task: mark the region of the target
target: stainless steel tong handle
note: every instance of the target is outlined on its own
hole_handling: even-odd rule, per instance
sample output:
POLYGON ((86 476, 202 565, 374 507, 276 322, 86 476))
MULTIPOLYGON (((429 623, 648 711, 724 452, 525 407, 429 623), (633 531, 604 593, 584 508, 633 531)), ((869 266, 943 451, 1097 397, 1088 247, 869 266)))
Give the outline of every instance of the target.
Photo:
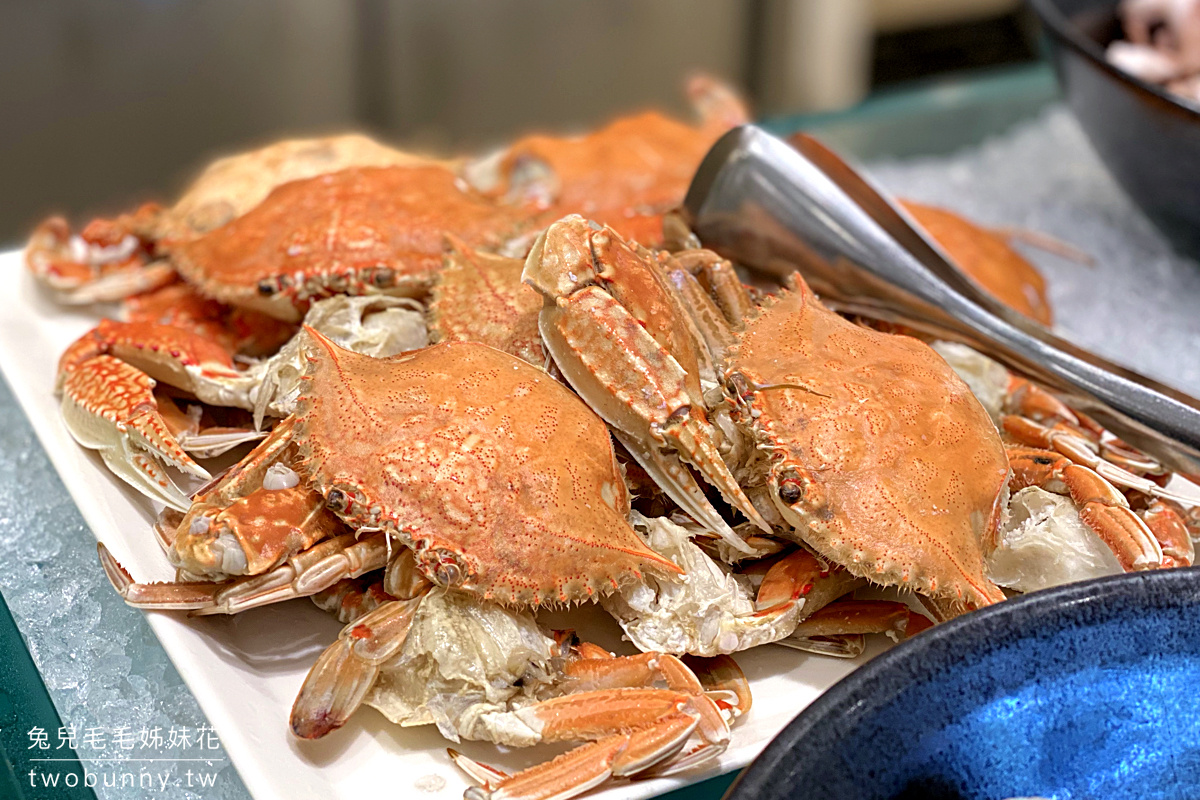
POLYGON ((849 288, 851 296, 905 309, 910 315, 954 332, 1016 368, 1068 392, 1107 428, 1136 446, 1147 449, 1177 469, 1195 471, 1200 463, 1200 401, 1117 365, 1065 341, 996 302, 965 277, 908 225, 906 216, 847 165, 816 144, 805 147, 822 165, 755 126, 744 126, 728 133, 711 149, 694 178, 683 208, 686 220, 704 244, 747 266, 779 273, 781 265, 824 264, 826 277, 849 288))

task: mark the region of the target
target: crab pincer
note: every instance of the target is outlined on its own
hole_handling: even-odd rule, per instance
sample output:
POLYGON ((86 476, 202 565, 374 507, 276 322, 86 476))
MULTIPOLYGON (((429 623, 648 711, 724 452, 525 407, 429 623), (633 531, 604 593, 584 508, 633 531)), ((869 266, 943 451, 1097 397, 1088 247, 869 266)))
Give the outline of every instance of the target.
POLYGON ((538 321, 544 344, 568 382, 614 430, 614 434, 663 489, 687 512, 739 550, 749 551, 707 499, 684 462, 693 466, 733 504, 764 531, 771 529, 741 489, 722 456, 718 429, 707 420, 699 351, 689 316, 651 260, 642 256, 613 230, 571 215, 549 227, 535 243, 527 259, 523 280, 542 294, 545 301, 538 321))

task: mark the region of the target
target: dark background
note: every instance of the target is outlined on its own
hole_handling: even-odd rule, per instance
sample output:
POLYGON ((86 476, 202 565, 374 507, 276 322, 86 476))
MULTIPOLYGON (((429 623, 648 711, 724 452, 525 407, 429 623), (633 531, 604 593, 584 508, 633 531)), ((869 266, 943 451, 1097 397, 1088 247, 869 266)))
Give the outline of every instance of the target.
POLYGON ((738 85, 764 116, 850 107, 876 88, 948 72, 1034 59, 1034 28, 1018 0, 607 0, 587 3, 528 0, 6 0, 0 14, 0 243, 18 244, 38 218, 54 211, 79 219, 114 212, 145 199, 169 200, 207 159, 282 137, 361 129, 404 146, 450 152, 489 147, 527 129, 570 130, 593 125, 620 111, 653 105, 686 114, 681 89, 685 76, 699 68, 738 85))

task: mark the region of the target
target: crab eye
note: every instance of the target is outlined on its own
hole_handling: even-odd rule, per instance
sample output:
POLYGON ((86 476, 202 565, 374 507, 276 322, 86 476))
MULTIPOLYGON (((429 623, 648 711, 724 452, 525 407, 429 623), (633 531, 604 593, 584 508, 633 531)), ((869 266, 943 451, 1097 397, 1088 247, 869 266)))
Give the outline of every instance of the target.
POLYGON ((805 486, 803 481, 800 476, 795 471, 789 470, 780 477, 778 493, 781 500, 789 506, 793 505, 803 499, 805 494, 805 486))
POLYGON ((753 390, 749 382, 743 374, 739 372, 733 372, 728 376, 727 380, 734 390, 737 398, 744 401, 750 399, 753 394, 753 390))
POLYGON ((269 280, 263 280, 258 283, 257 290, 261 296, 268 297, 272 295, 276 292, 277 288, 273 282, 269 280))
POLYGON ((462 573, 458 566, 454 564, 441 564, 435 571, 435 579, 438 584, 447 587, 456 585, 462 580, 462 573))
POLYGON ((348 508, 349 499, 345 492, 336 488, 329 491, 326 497, 326 503, 327 507, 336 512, 343 512, 348 508))
POLYGON ((688 403, 677 408, 671 412, 666 421, 668 425, 685 423, 691 414, 692 408, 688 403))

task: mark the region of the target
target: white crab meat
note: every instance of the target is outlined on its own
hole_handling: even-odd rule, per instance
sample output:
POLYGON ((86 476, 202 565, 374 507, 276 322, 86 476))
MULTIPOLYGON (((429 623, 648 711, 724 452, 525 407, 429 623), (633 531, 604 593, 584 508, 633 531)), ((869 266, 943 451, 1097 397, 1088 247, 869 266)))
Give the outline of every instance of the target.
POLYGON ((131 235, 127 235, 115 245, 106 246, 89 243, 80 236, 74 235, 70 237, 68 245, 70 256, 75 262, 97 266, 124 261, 129 258, 137 249, 139 245, 138 239, 131 235))
MULTIPOLYGON (((428 336, 424 314, 419 305, 412 300, 385 296, 355 296, 337 295, 313 304, 305 317, 304 324, 317 330, 337 344, 360 353, 380 358, 428 346, 428 336)), ((259 381, 251 394, 256 426, 260 427, 263 417, 268 413, 283 417, 293 412, 300 389, 300 379, 305 369, 304 344, 306 335, 302 332, 281 347, 279 352, 254 369, 259 381)))
POLYGON ((1015 493, 1010 500, 1008 517, 1001 529, 999 545, 987 561, 988 575, 997 585, 1022 592, 1029 592, 1064 584, 1123 572, 1117 559, 1096 533, 1083 522, 1077 508, 1070 498, 1035 487, 1027 487, 1015 493))
POLYGON ((1007 390, 1009 378, 1008 370, 1004 366, 969 347, 960 343, 944 341, 936 341, 931 344, 932 349, 940 355, 966 384, 995 423, 999 422, 1007 390))
POLYGON ((446 738, 456 742, 462 738, 487 740, 517 745, 531 743, 520 729, 509 733, 488 721, 491 715, 501 715, 494 722, 503 722, 515 699, 549 680, 550 660, 555 653, 555 642, 543 633, 530 613, 481 602, 466 595, 435 588, 422 601, 416 613, 401 652, 382 667, 378 679, 365 701, 393 722, 403 726, 435 724, 446 738))
POLYGON ((753 590, 748 580, 732 573, 728 566, 714 561, 690 540, 691 534, 688 529, 665 518, 647 518, 634 511, 629 518, 635 529, 653 550, 670 559, 685 572, 682 578, 659 578, 647 576, 644 581, 629 584, 600 601, 605 609, 615 617, 632 643, 641 650, 704 656, 708 657, 735 652, 784 638, 793 631, 802 614, 804 603, 800 600, 778 615, 758 615, 753 590))

